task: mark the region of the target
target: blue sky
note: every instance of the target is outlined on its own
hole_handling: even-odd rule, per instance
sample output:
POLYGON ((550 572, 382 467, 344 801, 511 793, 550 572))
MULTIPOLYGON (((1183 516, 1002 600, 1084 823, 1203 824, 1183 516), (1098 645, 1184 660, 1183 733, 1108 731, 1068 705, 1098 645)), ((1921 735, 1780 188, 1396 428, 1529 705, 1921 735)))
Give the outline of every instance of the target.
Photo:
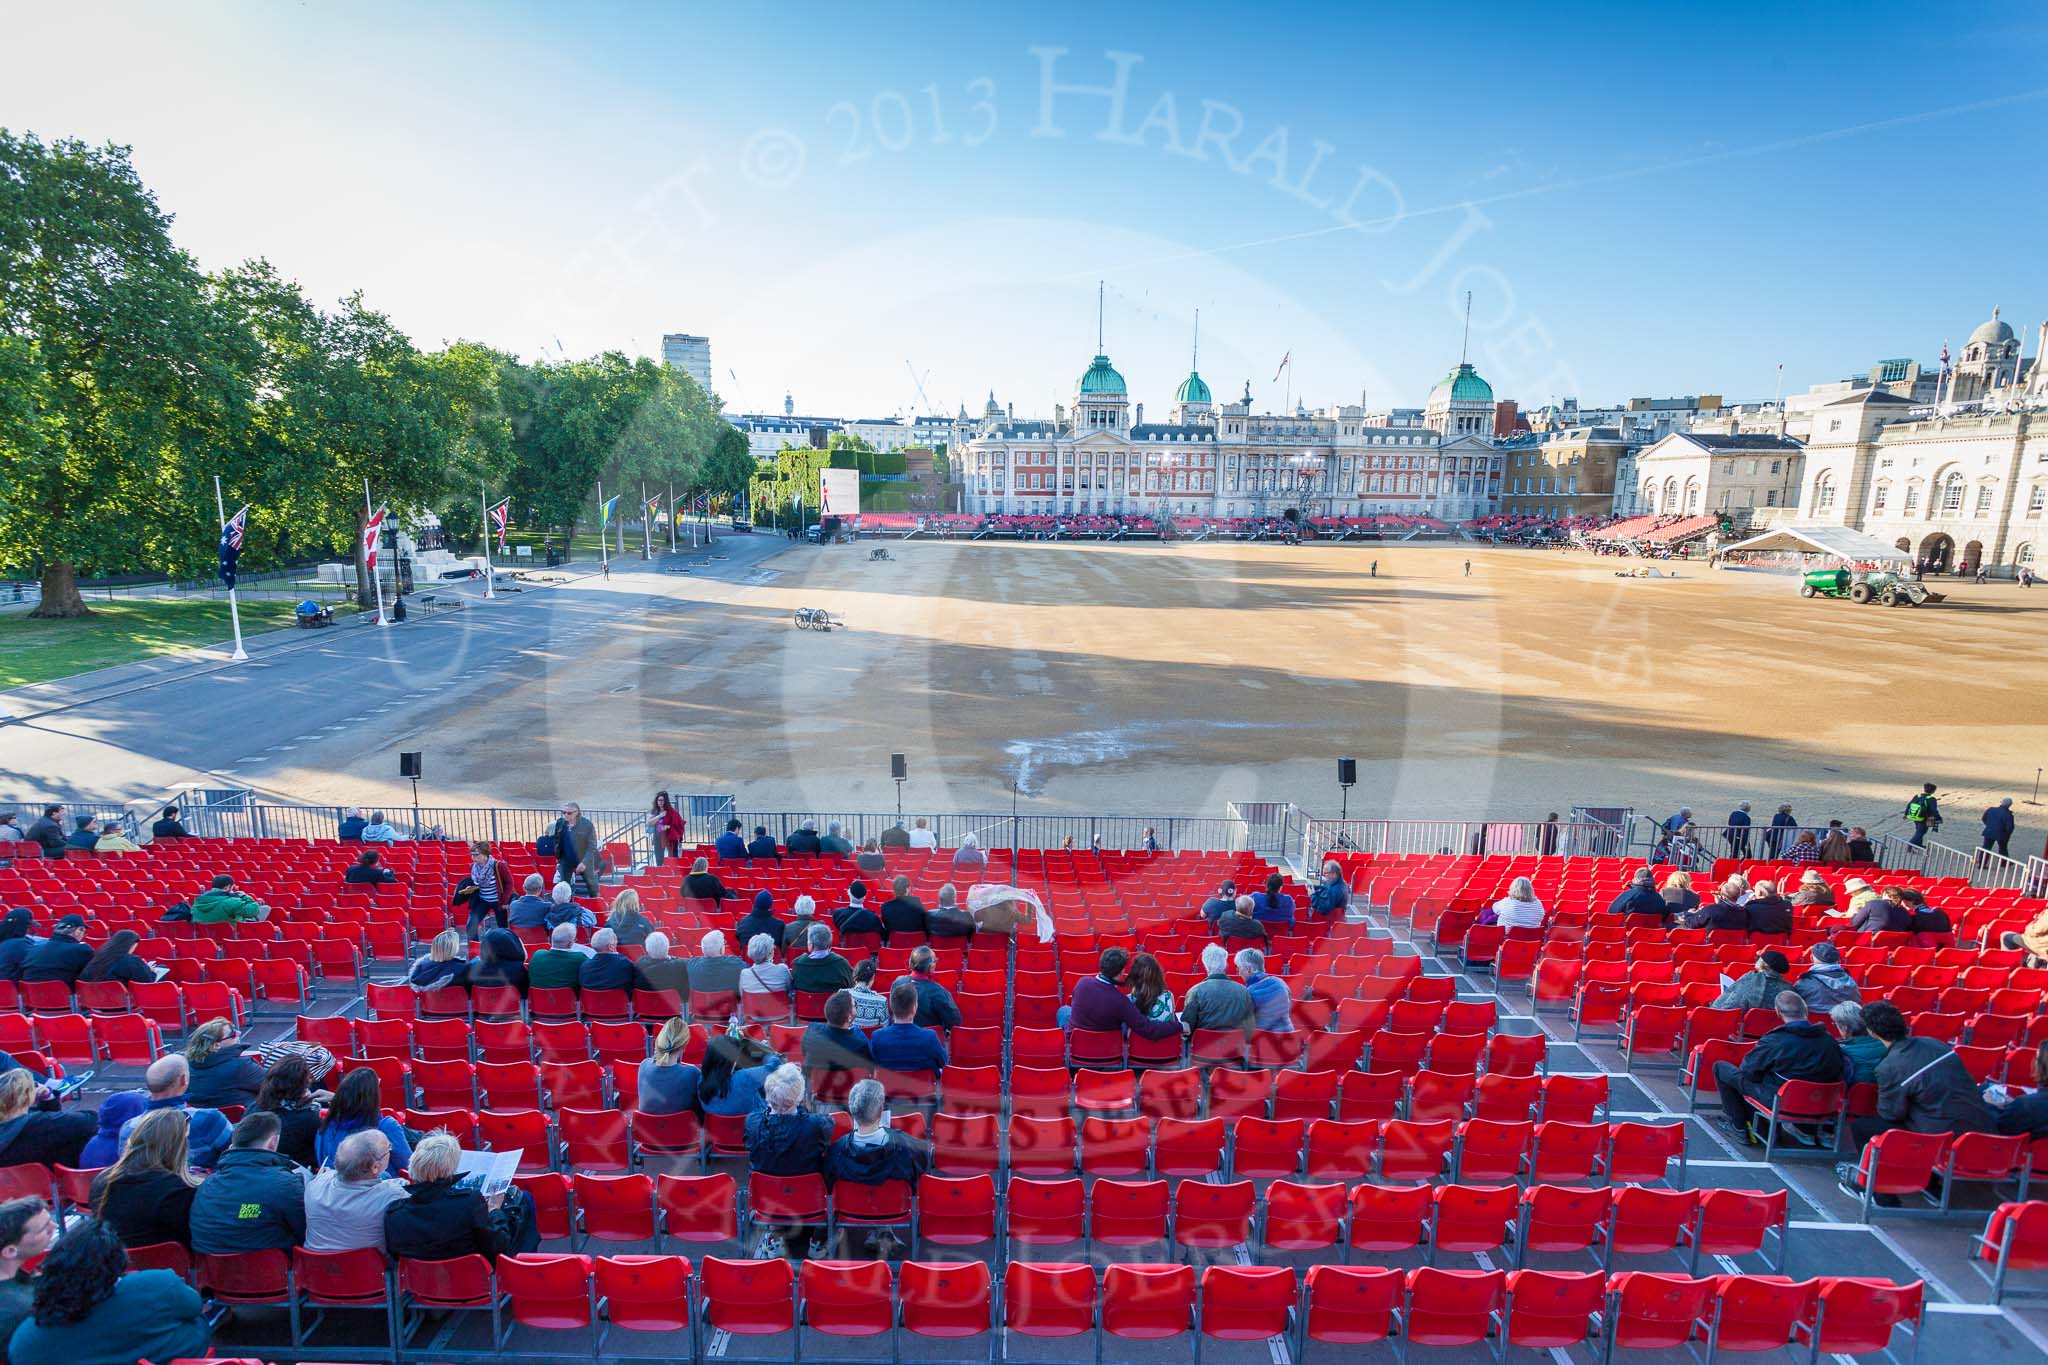
POLYGON ((1792 391, 1900 355, 1931 361, 1999 305, 2025 336, 2048 310, 2040 168, 2048 125, 2048 18, 2035 6, 1878 10, 1853 6, 1104 6, 961 7, 202 5, 63 8, 9 3, 0 66, 0 125, 130 144, 188 248, 210 267, 261 254, 325 299, 359 288, 426 344, 467 336, 523 353, 656 352, 663 330, 707 332, 727 406, 875 416, 920 407, 913 372, 939 410, 996 396, 1035 416, 1068 397, 1095 344, 1095 280, 1107 280, 1106 345, 1139 400, 1163 411, 1186 368, 1195 309, 1202 312, 1202 371, 1219 393, 1250 384, 1259 402, 1415 404, 1459 356, 1463 292, 1473 292, 1472 357, 1502 395, 1524 401, 1696 392, 1768 398, 1780 363, 1792 391))

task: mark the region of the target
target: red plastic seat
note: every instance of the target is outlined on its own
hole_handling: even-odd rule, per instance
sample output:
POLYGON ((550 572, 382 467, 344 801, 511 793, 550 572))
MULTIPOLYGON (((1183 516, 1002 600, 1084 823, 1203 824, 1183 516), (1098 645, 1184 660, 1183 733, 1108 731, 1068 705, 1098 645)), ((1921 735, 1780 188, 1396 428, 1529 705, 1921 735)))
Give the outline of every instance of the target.
POLYGON ((1082 1181, 1073 1178, 1045 1181, 1019 1177, 1010 1179, 1005 1191, 1007 1210, 1007 1234, 1010 1239, 1026 1246, 1041 1246, 1083 1241, 1086 1235, 1087 1202, 1082 1181))
POLYGON ((1609 1132, 1605 1124, 1547 1121, 1535 1124, 1530 1169, 1531 1181, 1550 1183, 1571 1183, 1588 1181, 1599 1167, 1607 1147, 1609 1132))
POLYGON ((1678 1162, 1678 1177, 1681 1182, 1685 1174, 1686 1130, 1684 1123, 1657 1124, 1621 1122, 1608 1125, 1606 1150, 1602 1158, 1601 1169, 1611 1183, 1653 1183, 1665 1181, 1670 1174, 1670 1162, 1678 1162))
POLYGON ((1216 1173, 1222 1169, 1226 1144, 1226 1125, 1222 1119, 1197 1119, 1163 1118, 1156 1123, 1153 1136, 1153 1171, 1155 1175, 1199 1179, 1216 1173))
POLYGON ((2000 1203, 1988 1219, 1984 1231, 1974 1239, 1973 1253, 1979 1258, 1992 1262, 1992 1298, 1994 1303, 2002 1302, 2009 1273, 2014 1270, 2033 1271, 2048 1269, 2048 1201, 2010 1202, 2000 1203))
POLYGON ((989 1265, 978 1260, 946 1263, 904 1262, 898 1270, 897 1300, 901 1329, 916 1336, 942 1340, 955 1340, 989 1333, 993 1289, 989 1265))
POLYGON ((1211 1265, 1204 1270, 1200 1284, 1200 1332, 1203 1337, 1231 1341, 1255 1341, 1288 1336, 1297 1295, 1294 1271, 1287 1266, 1241 1266, 1211 1265))
MULTIPOLYGON (((690 1330, 692 1323, 689 1287, 691 1265, 688 1259, 677 1255, 621 1255, 596 1258, 594 1265, 594 1287, 605 1312, 607 1335, 611 1329, 666 1333, 690 1330)), ((603 1356, 605 1341, 601 1337, 597 1353, 603 1356)))
POLYGON ((1611 1347, 1646 1350, 1670 1350, 1687 1346, 1693 1340, 1699 1321, 1709 1316, 1717 1285, 1716 1279, 1640 1272, 1621 1272, 1610 1276, 1607 1283, 1607 1308, 1603 1316, 1611 1347))
POLYGON ((1244 1118, 1229 1124, 1230 1142, 1230 1170, 1237 1177, 1280 1178, 1296 1175, 1301 1169, 1306 1125, 1301 1118, 1276 1119, 1244 1118))
POLYGON ((920 1181, 916 1209, 915 1239, 942 1246, 963 1246, 995 1241, 998 1235, 996 1186, 992 1177, 986 1173, 956 1178, 927 1173, 920 1181))
POLYGON ((1858 1184, 1862 1192, 1861 1211, 1863 1221, 1869 1221, 1874 1194, 1923 1196, 1953 1139, 1946 1133, 1922 1133, 1907 1129, 1893 1129, 1877 1134, 1864 1148, 1858 1163, 1858 1184))
POLYGON ((1439 1346, 1475 1345, 1487 1340, 1493 1318, 1504 1303, 1506 1274, 1498 1270, 1445 1270, 1422 1266, 1407 1273, 1407 1304, 1403 1326, 1406 1343, 1439 1346))
POLYGON ((965 1115, 940 1111, 931 1119, 932 1163, 935 1170, 956 1174, 994 1172, 999 1168, 1001 1156, 998 1121, 993 1114, 965 1115))
POLYGON ((1219 1068, 1210 1073, 1207 1115, 1228 1120, 1251 1117, 1266 1118, 1273 1081, 1270 1073, 1263 1071, 1243 1071, 1219 1068))
POLYGON ((1146 1118, 1191 1120, 1201 1116, 1203 1098, 1201 1073, 1196 1067, 1148 1070, 1140 1074, 1138 1096, 1139 1115, 1146 1118))
POLYGON ((1100 1300, 1100 1331, 1107 1336, 1133 1340, 1158 1340, 1181 1336, 1191 1329, 1197 1284, 1191 1265, 1150 1265, 1110 1264, 1105 1267, 1100 1300))
POLYGON ((631 1115, 630 1126, 631 1141, 639 1156, 701 1156, 704 1144, 704 1136, 700 1122, 695 1112, 685 1111, 680 1113, 659 1115, 635 1112, 631 1115))
POLYGON ((1605 1188, 1590 1189, 1537 1183, 1523 1193, 1516 1239, 1516 1260, 1519 1265, 1530 1251, 1569 1252, 1588 1250, 1601 1241, 1610 1213, 1613 1192, 1605 1188))
POLYGON ((1094 1268, 1083 1264, 1012 1261, 1006 1267, 1002 1299, 1005 1330, 1039 1338, 1063 1338, 1090 1334, 1096 1326, 1097 1287, 1094 1268))
POLYGON ((1353 1249, 1368 1251, 1398 1251, 1412 1249, 1422 1244, 1433 1201, 1433 1187, 1428 1185, 1402 1186, 1360 1184, 1352 1188, 1347 1243, 1353 1249))
POLYGON ((1605 1277, 1599 1272, 1566 1272, 1515 1270, 1506 1276, 1506 1302, 1500 1349, 1503 1358, 1510 1347, 1562 1352, 1586 1342, 1593 1332, 1593 1319, 1604 1307, 1605 1277))
POLYGON ((626 1171, 633 1162, 627 1114, 617 1109, 594 1109, 562 1107, 556 1115, 563 1160, 569 1168, 593 1171, 626 1171))
POLYGON ((1076 1146, 1077 1131, 1073 1120, 1065 1117, 1046 1119, 1012 1115, 1008 1129, 1007 1140, 1009 1169, 1013 1172, 1035 1176, 1058 1176, 1077 1169, 1076 1146))
POLYGON ((1699 1205, 1683 1236, 1690 1249, 1689 1272, 1697 1274, 1701 1256, 1742 1256, 1762 1251, 1769 1237, 1775 1232, 1776 1248, 1771 1267, 1774 1273, 1781 1273, 1785 1263, 1788 1233, 1788 1191, 1755 1191, 1708 1189, 1699 1191, 1699 1205))
POLYGON ((1432 1263, 1438 1251, 1470 1253, 1491 1251, 1506 1244, 1519 1216, 1521 1200, 1519 1187, 1455 1185, 1434 1186, 1434 1207, 1429 1225, 1429 1252, 1432 1263))
POLYGON ((500 1290, 508 1296, 512 1319, 522 1326, 534 1329, 568 1331, 589 1329, 595 1326, 596 1311, 590 1258, 580 1255, 530 1253, 498 1257, 495 1267, 500 1290))
POLYGON ((832 1336, 852 1338, 872 1337, 890 1333, 894 1326, 894 1285, 890 1267, 886 1261, 844 1261, 808 1260, 803 1263, 799 1279, 802 1310, 797 1319, 797 1338, 793 1348, 797 1358, 803 1358, 802 1332, 806 1329, 832 1336))
POLYGON ((1278 1179, 1266 1187, 1262 1239, 1268 1248, 1278 1251, 1312 1251, 1338 1246, 1343 1238, 1342 1223, 1348 1199, 1346 1186, 1336 1183, 1304 1183, 1278 1179))
POLYGON ((695 1244, 720 1244, 737 1239, 737 1185, 732 1175, 721 1173, 698 1175, 661 1174, 655 1184, 655 1200, 660 1216, 660 1237, 695 1244))
POLYGON ((1796 1283, 1783 1276, 1722 1275, 1714 1278, 1715 1294, 1708 1322, 1708 1356, 1721 1351, 1754 1352, 1782 1350, 1792 1340, 1794 1325, 1811 1318, 1817 1286, 1813 1281, 1796 1283))
POLYGON ((796 1278, 792 1265, 786 1260, 731 1260, 707 1255, 700 1263, 699 1298, 704 1325, 738 1335, 773 1335, 795 1330, 796 1278))
POLYGON ((1305 1173, 1309 1179, 1334 1180, 1355 1180, 1363 1178, 1370 1170, 1378 1138, 1379 1123, 1369 1120, 1321 1120, 1308 1125, 1305 1173))
POLYGON ((1639 1255, 1667 1253, 1678 1249, 1690 1233, 1702 1193, 1696 1190, 1677 1190, 1623 1185, 1612 1190, 1612 1206, 1602 1258, 1603 1265, 1610 1264, 1612 1253, 1639 1255))
POLYGON ((1184 1179, 1175 1189, 1173 1204, 1173 1238, 1178 1245, 1193 1249, 1222 1250, 1250 1242, 1256 1190, 1249 1179, 1219 1185, 1184 1179))
POLYGON ((1794 1324, 1795 1342, 1806 1341, 1815 1355, 1858 1355, 1889 1351, 1895 1330, 1903 1325, 1913 1333, 1913 1354, 1916 1359, 1923 1333, 1925 1287, 1920 1280, 1901 1285, 1886 1281, 1843 1277, 1822 1277, 1817 1280, 1809 1318, 1794 1324))
MULTIPOLYGON (((1105 1245, 1125 1247, 1146 1246, 1167 1241, 1170 1198, 1168 1183, 1162 1180, 1136 1181, 1099 1179, 1089 1187, 1087 1198, 1087 1240, 1105 1245)), ((1013 1223, 1016 1204, 1015 1181, 1011 1186, 1013 1223)), ((1191 1182, 1182 1182, 1181 1188, 1187 1188, 1191 1182)))
POLYGON ((1442 1174, 1447 1155, 1455 1139, 1455 1126, 1451 1120, 1423 1123, 1406 1120, 1391 1120, 1381 1128, 1377 1175, 1384 1180, 1434 1180, 1442 1174))
POLYGON ((1599 1112, 1605 1109, 1608 1099, 1608 1078, 1604 1075, 1576 1075, 1552 1074, 1543 1079, 1541 1106, 1537 1116, 1540 1120, 1585 1123, 1594 1122, 1599 1112))
POLYGON ((1091 1117, 1082 1122, 1080 1133, 1081 1145, 1080 1168, 1085 1174, 1108 1177, 1146 1176, 1149 1172, 1152 1125, 1144 1119, 1106 1119, 1091 1117))
POLYGON ((1533 1139, 1535 1125, 1527 1120, 1499 1122, 1474 1118, 1460 1124, 1453 1156, 1454 1179, 1466 1182, 1513 1182, 1520 1179, 1533 1139))
MULTIPOLYGON (((654 1241, 657 1231, 653 1181, 644 1174, 604 1176, 577 1171, 572 1178, 576 1223, 584 1238, 620 1242, 654 1241)), ((623 1115, 610 1116, 623 1121, 623 1115)))
POLYGON ((1309 1267, 1303 1281, 1304 1318, 1301 1325, 1304 1350, 1298 1359, 1305 1364, 1308 1340, 1334 1346, 1357 1347, 1389 1339, 1398 1330, 1405 1291, 1405 1277, 1399 1269, 1318 1264, 1309 1267))

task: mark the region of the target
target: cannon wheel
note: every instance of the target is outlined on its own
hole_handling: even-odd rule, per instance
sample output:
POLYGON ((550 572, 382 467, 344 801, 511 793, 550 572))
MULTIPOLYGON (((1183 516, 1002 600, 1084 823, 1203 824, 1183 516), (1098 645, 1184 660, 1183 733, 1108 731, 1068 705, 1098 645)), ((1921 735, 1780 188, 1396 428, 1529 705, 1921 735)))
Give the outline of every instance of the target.
POLYGON ((794 622, 798 629, 812 629, 814 622, 814 609, 807 607, 799 607, 794 614, 794 622))

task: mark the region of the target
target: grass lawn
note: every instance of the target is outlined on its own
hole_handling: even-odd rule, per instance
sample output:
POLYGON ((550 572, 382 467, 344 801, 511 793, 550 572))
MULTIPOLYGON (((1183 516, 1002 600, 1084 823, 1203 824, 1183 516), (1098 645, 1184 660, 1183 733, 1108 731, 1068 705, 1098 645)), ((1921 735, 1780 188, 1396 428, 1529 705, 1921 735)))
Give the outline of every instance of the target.
MULTIPOLYGON (((0 689, 16 687, 195 647, 226 643, 233 638, 226 601, 205 600, 170 601, 128 600, 88 602, 92 615, 81 620, 35 620, 23 612, 0 613, 0 689)), ((241 603, 242 626, 245 636, 293 625, 292 602, 262 601, 241 603)))

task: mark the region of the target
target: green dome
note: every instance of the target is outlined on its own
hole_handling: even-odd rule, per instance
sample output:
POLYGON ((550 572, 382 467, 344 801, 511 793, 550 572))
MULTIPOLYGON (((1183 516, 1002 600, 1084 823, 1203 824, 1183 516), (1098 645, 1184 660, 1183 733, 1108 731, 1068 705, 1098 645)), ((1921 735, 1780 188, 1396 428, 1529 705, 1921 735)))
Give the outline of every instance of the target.
POLYGON ((1210 388, 1197 372, 1192 372, 1181 384, 1176 395, 1176 402, 1184 404, 1212 404, 1212 396, 1210 388))
POLYGON ((1127 391, 1124 379, 1111 365, 1106 355, 1098 354, 1094 358, 1087 372, 1081 377, 1078 390, 1081 395, 1109 395, 1124 396, 1127 391))
POLYGON ((1494 394, 1490 384, 1481 377, 1470 363, 1462 363, 1458 368, 1445 377, 1431 392, 1430 401, 1493 403, 1494 394))

